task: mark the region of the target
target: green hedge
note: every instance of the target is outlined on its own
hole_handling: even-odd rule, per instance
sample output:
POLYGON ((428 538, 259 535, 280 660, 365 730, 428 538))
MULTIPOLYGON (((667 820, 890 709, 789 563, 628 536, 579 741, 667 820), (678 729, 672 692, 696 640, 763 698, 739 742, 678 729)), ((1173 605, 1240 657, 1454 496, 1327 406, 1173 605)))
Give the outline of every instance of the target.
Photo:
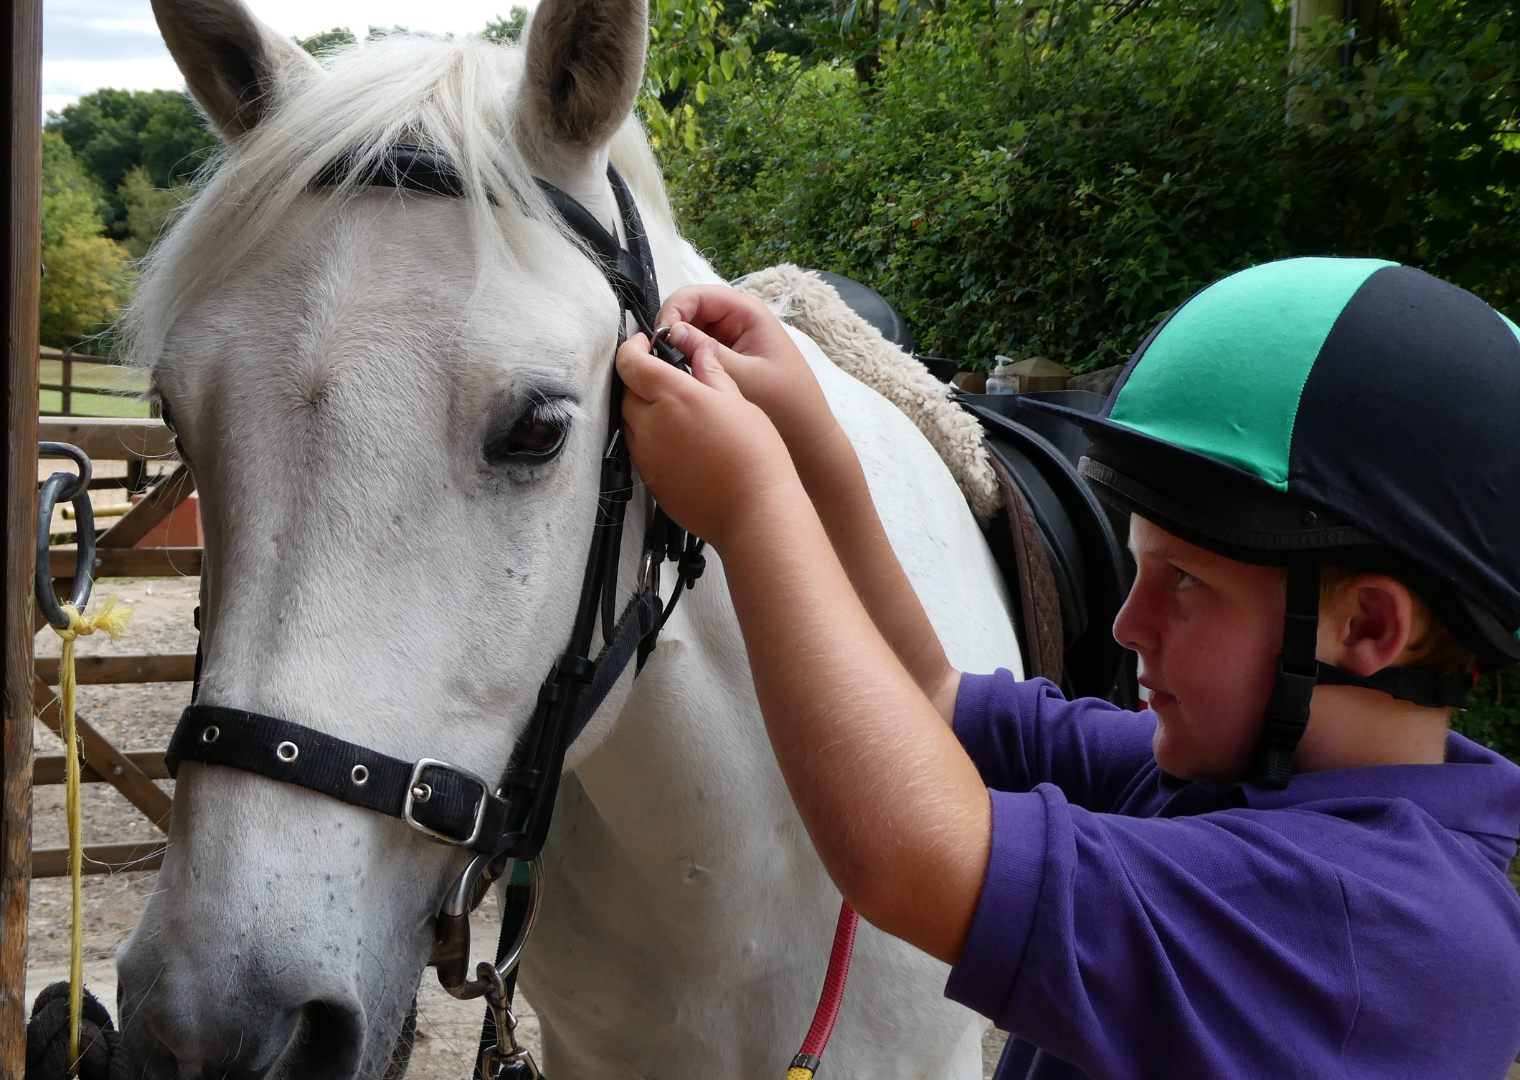
POLYGON ((1468 707, 1455 713, 1452 727, 1467 737, 1520 763, 1520 667, 1480 678, 1468 700, 1468 707))
POLYGON ((1043 354, 1083 370, 1119 362, 1162 315, 1202 285, 1244 265, 1297 254, 1372 254, 1409 262, 1472 288, 1514 315, 1520 302, 1520 137, 1513 135, 1518 14, 1504 2, 1435 3, 1403 16, 1401 43, 1370 64, 1305 77, 1302 91, 1325 123, 1287 126, 1287 11, 1264 8, 1255 23, 1158 1, 1118 26, 1090 6, 1029 7, 964 0, 884 44, 873 87, 860 84, 851 65, 772 56, 697 109, 701 137, 665 149, 668 179, 682 225, 722 272, 733 275, 784 260, 842 272, 871 284, 903 311, 926 351, 986 366, 994 354, 1043 354))
MULTIPOLYGON (((1519 9, 1505 0, 1445 0, 1384 6, 1375 57, 1366 39, 1340 55, 1350 60, 1297 78, 1301 124, 1288 125, 1287 4, 1234 0, 1184 7, 1176 0, 1140 0, 1120 5, 958 0, 916 8, 889 0, 891 31, 850 50, 760 58, 687 98, 668 71, 712 69, 717 62, 685 40, 653 65, 660 103, 645 99, 681 224, 699 248, 729 277, 782 261, 841 272, 878 288, 907 317, 924 351, 986 368, 995 354, 1043 354, 1084 371, 1122 361, 1164 314, 1205 283, 1255 262, 1301 254, 1367 254, 1417 265, 1475 291, 1513 317, 1520 317, 1519 9), (880 54, 871 85, 860 83, 855 62, 867 47, 880 54), (667 134, 672 108, 690 118, 679 139, 667 134)), ((1520 761, 1520 669, 1480 680, 1455 728, 1520 761)), ((716 28, 719 53, 769 16, 761 3, 739 29, 716 28)), ((1334 52, 1351 34, 1326 23, 1315 42, 1334 52)), ((817 41, 849 36, 814 24, 817 41)))

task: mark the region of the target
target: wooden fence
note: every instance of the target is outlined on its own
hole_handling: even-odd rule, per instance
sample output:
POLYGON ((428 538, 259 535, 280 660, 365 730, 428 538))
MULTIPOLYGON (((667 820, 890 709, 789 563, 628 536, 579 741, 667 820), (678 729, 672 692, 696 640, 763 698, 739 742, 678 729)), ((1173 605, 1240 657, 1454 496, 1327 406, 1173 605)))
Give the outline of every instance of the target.
MULTIPOLYGON (((190 474, 181 463, 167 470, 113 525, 98 534, 95 577, 200 576, 203 555, 200 547, 136 547, 182 505, 194 489, 190 474)), ((162 750, 125 753, 113 745, 82 717, 76 720, 82 748, 84 782, 109 783, 165 833, 169 825, 171 798, 155 781, 167 778, 162 750)), ((172 453, 172 437, 160 420, 72 419, 39 420, 38 438, 76 444, 94 460, 149 461, 172 453)), ((195 654, 82 657, 76 664, 79 684, 185 682, 193 679, 195 654)), ((85 873, 156 869, 162 861, 162 842, 117 844, 85 844, 85 873)), ((59 662, 51 658, 37 658, 33 670, 33 694, 38 718, 56 734, 62 730, 55 691, 59 662)), ((30 865, 32 878, 67 874, 67 848, 32 849, 30 865)), ((75 548, 55 545, 51 550, 55 591, 69 593, 75 568, 75 548)), ((31 774, 34 786, 63 783, 63 755, 36 756, 31 774)), ((34 630, 40 630, 45 622, 37 615, 34 630)))
POLYGON ((39 414, 44 417, 59 416, 126 416, 147 414, 147 405, 138 401, 147 386, 146 374, 105 357, 77 353, 70 349, 38 347, 39 383, 39 414), (58 407, 52 408, 55 393, 58 407))

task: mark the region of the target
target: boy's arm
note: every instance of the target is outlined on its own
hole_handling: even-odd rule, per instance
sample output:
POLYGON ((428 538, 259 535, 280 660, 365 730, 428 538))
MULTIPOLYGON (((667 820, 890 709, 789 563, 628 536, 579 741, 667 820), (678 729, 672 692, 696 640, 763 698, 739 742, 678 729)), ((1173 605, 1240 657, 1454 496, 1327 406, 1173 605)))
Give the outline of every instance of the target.
POLYGON ((761 408, 782 436, 802 484, 857 595, 879 631, 911 676, 947 721, 952 721, 960 675, 949 663, 942 646, 889 543, 874 506, 858 457, 831 411, 814 376, 786 330, 760 300, 720 285, 683 288, 670 297, 659 317, 672 325, 671 341, 689 355, 701 347, 709 347, 746 398, 761 408))
POLYGON ((618 366, 629 388, 624 407, 628 445, 643 477, 675 519, 713 544, 721 557, 750 658, 757 695, 783 776, 824 865, 845 896, 870 922, 951 963, 959 957, 980 894, 990 845, 990 804, 981 778, 944 720, 875 626, 847 577, 780 437, 762 412, 741 395, 705 345, 691 353, 696 380, 648 355, 643 337, 635 337, 620 350, 618 366))

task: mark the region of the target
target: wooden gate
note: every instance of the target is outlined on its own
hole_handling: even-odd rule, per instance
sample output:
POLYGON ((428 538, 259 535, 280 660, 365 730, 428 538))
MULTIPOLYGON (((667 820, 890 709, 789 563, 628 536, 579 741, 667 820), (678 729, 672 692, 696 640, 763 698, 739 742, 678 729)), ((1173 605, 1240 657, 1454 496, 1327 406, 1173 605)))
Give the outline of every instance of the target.
MULTIPOLYGON (((98 538, 93 577, 147 577, 200 576, 203 549, 196 547, 136 547, 175 512, 194 489, 185 466, 177 464, 98 538)), ((83 757, 82 781, 110 784, 163 831, 168 829, 171 799, 154 781, 167 778, 162 749, 127 753, 116 748, 83 718, 75 718, 83 757)), ((38 431, 40 440, 68 442, 80 447, 93 461, 116 460, 139 462, 164 458, 173 452, 172 437, 160 420, 73 419, 40 420, 38 431)), ((75 666, 79 685, 191 681, 194 673, 194 653, 161 655, 80 657, 75 666)), ((84 873, 155 869, 161 864, 163 843, 85 844, 84 873)), ((33 694, 39 720, 61 737, 62 721, 53 687, 58 683, 58 660, 40 657, 34 664, 33 694)), ((33 850, 29 867, 32 877, 62 876, 68 872, 67 847, 33 850)), ((55 591, 67 596, 75 570, 75 551, 71 546, 51 549, 55 591)), ((62 784, 65 771, 62 754, 37 756, 33 768, 33 785, 62 784)), ((39 631, 45 623, 38 615, 33 626, 39 631)))

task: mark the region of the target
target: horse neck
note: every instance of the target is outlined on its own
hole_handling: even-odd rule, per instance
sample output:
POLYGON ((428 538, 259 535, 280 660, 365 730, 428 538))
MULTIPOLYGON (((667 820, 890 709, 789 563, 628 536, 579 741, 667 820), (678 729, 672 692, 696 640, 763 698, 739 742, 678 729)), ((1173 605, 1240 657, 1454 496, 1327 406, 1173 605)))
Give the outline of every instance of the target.
MULTIPOLYGON (((597 747, 575 763, 575 771, 605 825, 636 856, 657 865, 676 850, 686 859, 703 850, 711 860, 726 860, 748 847, 741 834, 756 830, 774 837, 777 820, 793 821, 796 816, 774 761, 754 697, 745 650, 719 557, 709 547, 705 575, 682 596, 649 661, 623 699, 597 747)), ((645 215, 663 297, 684 285, 723 281, 704 260, 657 217, 645 215)), ((632 596, 642 540, 645 500, 635 498, 626 530, 620 572, 620 594, 632 596)), ((667 582, 674 573, 673 564, 663 567, 667 582)))

